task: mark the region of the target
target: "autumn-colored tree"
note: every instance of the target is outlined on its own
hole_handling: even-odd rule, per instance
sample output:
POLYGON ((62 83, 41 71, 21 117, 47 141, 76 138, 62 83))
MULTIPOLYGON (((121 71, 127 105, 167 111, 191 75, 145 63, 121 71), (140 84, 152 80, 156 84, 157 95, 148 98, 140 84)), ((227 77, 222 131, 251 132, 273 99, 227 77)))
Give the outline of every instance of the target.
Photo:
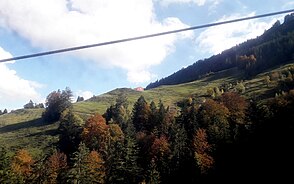
POLYGON ((51 184, 59 183, 58 182, 58 178, 60 179, 61 174, 67 169, 67 156, 63 153, 62 153, 56 151, 49 157, 46 163, 48 175, 47 181, 51 184))
POLYGON ((210 156, 211 146, 208 142, 207 139, 207 135, 205 130, 200 128, 201 129, 196 130, 195 136, 193 142, 195 153, 194 151, 194 156, 201 173, 203 174, 207 174, 209 170, 213 167, 214 163, 214 160, 212 156, 210 156))
POLYGON ((165 180, 168 176, 170 172, 169 163, 171 154, 170 145, 166 137, 165 136, 161 136, 161 137, 155 139, 151 147, 150 153, 152 158, 156 163, 156 166, 161 178, 165 180))
POLYGON ((245 98, 241 96, 236 93, 231 92, 227 92, 222 95, 220 99, 223 104, 228 108, 229 112, 229 117, 232 122, 239 124, 244 124, 245 122, 246 112, 248 108, 249 105, 245 98))
POLYGON ((220 121, 226 121, 229 115, 229 111, 228 108, 221 104, 220 104, 213 100, 209 99, 207 99, 202 105, 200 111, 201 109, 201 115, 202 119, 206 125, 213 124, 217 118, 220 121))
POLYGON ((96 150, 103 154, 103 156, 106 154, 108 147, 110 143, 110 137, 109 125, 107 125, 105 119, 99 114, 95 114, 95 115, 89 118, 86 122, 81 136, 84 143, 92 150, 96 150))
POLYGON ((100 152, 95 151, 91 151, 86 158, 86 164, 88 168, 88 176, 90 179, 92 183, 105 183, 105 172, 104 161, 102 157, 99 153, 100 152))
POLYGON ((19 181, 21 184, 21 182, 25 182, 30 177, 32 170, 32 166, 34 162, 31 156, 27 150, 24 149, 20 149, 15 155, 12 160, 11 167, 12 172, 16 177, 19 181))
POLYGON ((153 158, 157 159, 161 159, 163 157, 167 156, 170 152, 170 148, 169 148, 170 146, 168 142, 166 137, 164 136, 159 137, 161 138, 155 138, 155 139, 151 147, 151 154, 153 158))
POLYGON ((230 132, 228 119, 229 115, 229 110, 222 104, 220 104, 213 100, 209 99, 204 103, 203 103, 201 108, 200 111, 200 116, 202 121, 204 125, 203 127, 207 129, 210 139, 214 141, 215 142, 225 142, 229 140, 230 132))

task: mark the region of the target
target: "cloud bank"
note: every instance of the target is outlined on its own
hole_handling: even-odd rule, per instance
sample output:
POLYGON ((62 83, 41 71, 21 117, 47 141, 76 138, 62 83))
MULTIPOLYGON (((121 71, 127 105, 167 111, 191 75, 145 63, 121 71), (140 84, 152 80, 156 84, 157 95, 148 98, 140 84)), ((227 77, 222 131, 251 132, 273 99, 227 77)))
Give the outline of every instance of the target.
MULTIPOLYGON (((122 1, 112 0, 31 0, 22 1, 24 0, 0 0, 0 22, 2 26, 14 31, 24 38, 30 41, 32 46, 47 49, 55 49, 103 42, 130 37, 188 27, 177 18, 173 17, 166 18, 162 21, 158 21, 154 12, 154 5, 152 0, 126 0, 122 1)), ((74 54, 83 58, 95 61, 99 66, 118 67, 127 71, 127 75, 129 82, 145 82, 151 79, 153 75, 148 69, 152 66, 160 64, 164 59, 173 49, 177 40, 193 36, 193 32, 187 32, 170 35, 149 39, 112 45, 75 52, 74 54)))
MULTIPOLYGON (((198 49, 205 53, 213 54, 217 54, 236 45, 245 41, 249 39, 254 38, 264 33, 264 31, 270 28, 278 19, 278 18, 268 21, 268 22, 256 19, 229 24, 222 25, 215 27, 208 28, 204 31, 200 33, 196 40, 197 45, 197 49, 198 49)), ((249 14, 241 16, 242 15, 237 14, 230 16, 225 16, 215 22, 218 22, 236 19, 244 17, 254 16, 255 14, 254 12, 249 14)))
MULTIPOLYGON (((16 71, 9 69, 8 64, 0 63, 0 109, 6 108, 10 109, 15 108, 20 108, 31 99, 35 102, 39 102, 41 98, 40 94, 36 90, 41 87, 41 85, 33 81, 31 81, 23 79, 17 75, 16 71), (5 107, 2 106, 2 104, 10 104, 9 106, 5 107)), ((8 52, 7 52, 0 47, 0 58, 8 58, 13 56, 8 52)))
POLYGON ((167 6, 171 4, 177 4, 192 3, 197 5, 198 6, 202 6, 206 4, 207 3, 217 4, 222 0, 154 0, 160 2, 163 6, 167 6))

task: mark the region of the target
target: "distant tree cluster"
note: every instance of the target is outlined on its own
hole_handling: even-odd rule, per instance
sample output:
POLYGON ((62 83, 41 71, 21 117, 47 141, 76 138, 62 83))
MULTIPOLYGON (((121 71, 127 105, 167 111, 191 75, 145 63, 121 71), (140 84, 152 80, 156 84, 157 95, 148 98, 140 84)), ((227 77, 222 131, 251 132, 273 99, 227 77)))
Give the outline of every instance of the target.
POLYGON ((79 102, 84 101, 84 97, 78 96, 76 102, 79 102))
POLYGON ((40 108, 44 108, 44 104, 42 103, 37 104, 35 103, 31 100, 26 104, 24 105, 24 109, 33 109, 40 108))
POLYGON ((8 112, 8 110, 6 109, 2 110, 4 111, 0 110, 0 115, 7 114, 8 112))
POLYGON ((71 88, 66 87, 65 90, 59 90, 51 92, 48 96, 47 95, 45 106, 46 104, 46 108, 42 116, 45 121, 50 122, 54 122, 59 120, 62 113, 62 112, 68 108, 71 108, 72 104, 71 103, 71 99, 73 95, 71 90, 69 89, 71 88))

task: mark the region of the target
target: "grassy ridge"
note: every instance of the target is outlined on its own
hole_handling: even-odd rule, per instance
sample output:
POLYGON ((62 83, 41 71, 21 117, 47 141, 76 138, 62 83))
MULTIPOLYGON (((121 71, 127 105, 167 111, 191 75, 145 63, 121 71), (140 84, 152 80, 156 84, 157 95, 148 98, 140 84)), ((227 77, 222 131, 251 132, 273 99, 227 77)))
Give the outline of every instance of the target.
POLYGON ((290 67, 294 67, 294 61, 290 61, 293 63, 288 64, 278 67, 272 68, 272 69, 258 75, 252 79, 244 80, 242 72, 236 68, 234 68, 211 74, 199 80, 183 84, 162 86, 141 92, 136 91, 129 88, 119 88, 104 94, 94 97, 89 100, 83 102, 75 103, 74 106, 74 111, 79 114, 86 117, 92 114, 97 113, 103 114, 110 105, 114 104, 116 99, 122 94, 126 95, 129 103, 130 111, 132 106, 141 95, 149 102, 153 101, 156 103, 158 103, 160 99, 166 106, 175 107, 177 102, 189 97, 200 98, 207 96, 207 89, 216 87, 220 87, 222 84, 229 83, 233 84, 239 81, 243 81, 245 88, 245 92, 241 93, 247 98, 257 98, 261 99, 263 98, 274 97, 275 91, 278 84, 275 80, 268 85, 265 81, 265 77, 275 72, 280 73, 290 67))

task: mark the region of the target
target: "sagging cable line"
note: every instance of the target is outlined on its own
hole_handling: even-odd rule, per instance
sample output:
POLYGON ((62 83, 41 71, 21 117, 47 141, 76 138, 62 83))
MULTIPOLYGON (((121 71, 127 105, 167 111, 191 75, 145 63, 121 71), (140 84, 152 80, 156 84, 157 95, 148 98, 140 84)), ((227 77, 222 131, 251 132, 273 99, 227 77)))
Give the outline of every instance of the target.
POLYGON ((20 60, 25 59, 37 57, 48 55, 50 55, 67 52, 79 50, 96 47, 108 45, 137 40, 143 39, 160 36, 176 33, 192 30, 200 29, 203 28, 216 26, 226 24, 237 22, 254 19, 272 16, 282 14, 293 12, 294 12, 294 9, 289 9, 291 10, 287 10, 275 12, 259 15, 247 17, 236 19, 225 21, 207 24, 196 26, 180 29, 169 31, 152 34, 135 37, 128 38, 116 40, 105 42, 99 43, 80 46, 61 49, 43 52, 38 53, 19 56, 14 57, 0 60, 0 63, 5 62, 16 60, 20 60))

